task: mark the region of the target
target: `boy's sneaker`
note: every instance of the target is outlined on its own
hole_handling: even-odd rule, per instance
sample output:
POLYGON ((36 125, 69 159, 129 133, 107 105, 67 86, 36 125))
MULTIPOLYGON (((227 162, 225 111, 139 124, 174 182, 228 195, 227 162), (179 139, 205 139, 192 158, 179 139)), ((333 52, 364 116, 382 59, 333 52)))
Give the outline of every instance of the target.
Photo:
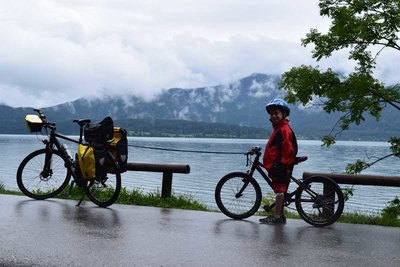
POLYGON ((260 223, 272 225, 286 224, 286 218, 283 214, 282 216, 278 218, 273 215, 271 215, 265 218, 259 219, 260 223))

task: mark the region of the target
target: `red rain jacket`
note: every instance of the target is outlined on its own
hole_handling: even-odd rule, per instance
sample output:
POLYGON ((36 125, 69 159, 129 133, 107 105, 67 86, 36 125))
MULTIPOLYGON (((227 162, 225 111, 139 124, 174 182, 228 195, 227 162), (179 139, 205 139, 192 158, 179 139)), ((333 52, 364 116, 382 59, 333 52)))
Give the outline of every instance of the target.
POLYGON ((284 167, 287 173, 289 173, 292 171, 295 159, 297 152, 297 141, 293 130, 290 128, 288 119, 284 119, 272 125, 274 129, 272 134, 268 140, 265 151, 263 157, 263 164, 269 172, 274 164, 274 163, 280 165, 284 167))

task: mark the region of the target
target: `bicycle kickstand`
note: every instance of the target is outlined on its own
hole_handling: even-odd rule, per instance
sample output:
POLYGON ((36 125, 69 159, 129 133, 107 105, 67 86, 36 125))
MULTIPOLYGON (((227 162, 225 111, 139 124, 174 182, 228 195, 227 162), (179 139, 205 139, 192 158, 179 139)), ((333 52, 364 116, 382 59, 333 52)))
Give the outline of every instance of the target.
MULTIPOLYGON (((80 206, 80 205, 84 198, 86 194, 86 189, 85 189, 82 197, 79 201, 77 205, 75 206, 80 206)), ((71 195, 75 182, 73 181, 71 181, 70 189, 69 190, 69 194, 71 195)))
POLYGON ((76 206, 80 206, 80 205, 85 197, 86 193, 87 193, 88 187, 89 186, 85 185, 84 188, 82 197, 76 206))
POLYGON ((86 189, 85 189, 81 199, 79 201, 77 205, 75 206, 80 206, 80 205, 82 202, 86 194, 86 189))

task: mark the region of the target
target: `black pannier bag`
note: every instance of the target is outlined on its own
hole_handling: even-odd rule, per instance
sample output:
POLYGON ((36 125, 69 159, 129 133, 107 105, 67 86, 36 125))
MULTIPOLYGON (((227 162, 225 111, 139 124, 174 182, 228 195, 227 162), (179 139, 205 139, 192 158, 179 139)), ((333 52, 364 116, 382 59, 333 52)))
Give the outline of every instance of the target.
POLYGON ((89 123, 85 125, 84 130, 84 138, 86 142, 91 143, 96 143, 103 144, 112 139, 113 137, 114 130, 114 126, 112 118, 108 116, 101 121, 96 123, 89 123))
MULTIPOLYGON (((126 171, 127 171, 128 151, 127 131, 125 129, 117 127, 114 127, 113 139, 108 143, 107 147, 111 152, 114 156, 118 162, 120 168, 120 172, 122 173, 126 171)), ((113 173, 112 163, 108 161, 107 168, 107 172, 112 173, 113 173)))

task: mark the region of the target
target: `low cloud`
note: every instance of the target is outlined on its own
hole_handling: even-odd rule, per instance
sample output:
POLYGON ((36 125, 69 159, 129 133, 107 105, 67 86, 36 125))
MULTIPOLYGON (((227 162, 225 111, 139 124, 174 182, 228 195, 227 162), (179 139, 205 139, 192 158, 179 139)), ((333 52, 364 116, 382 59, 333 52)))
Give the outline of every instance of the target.
MULTIPOLYGON (((303 0, 301 4, 293 5, 293 1, 288 0, 271 3, 267 1, 225 1, 197 0, 191 1, 175 0, 166 2, 161 0, 147 1, 60 1, 50 0, 21 2, 8 0, 0 3, 0 32, 3 37, 0 43, 0 102, 13 106, 32 106, 37 107, 50 106, 84 97, 120 96, 131 95, 151 99, 162 90, 174 87, 191 88, 211 86, 228 83, 254 73, 279 74, 301 64, 316 64, 311 58, 310 49, 300 46, 300 39, 312 28, 327 28, 327 22, 319 17, 318 1, 303 0)), ((351 70, 343 55, 321 63, 321 67, 331 64, 346 71, 351 70)), ((398 70, 390 64, 380 70, 388 80, 398 76, 398 70)))

